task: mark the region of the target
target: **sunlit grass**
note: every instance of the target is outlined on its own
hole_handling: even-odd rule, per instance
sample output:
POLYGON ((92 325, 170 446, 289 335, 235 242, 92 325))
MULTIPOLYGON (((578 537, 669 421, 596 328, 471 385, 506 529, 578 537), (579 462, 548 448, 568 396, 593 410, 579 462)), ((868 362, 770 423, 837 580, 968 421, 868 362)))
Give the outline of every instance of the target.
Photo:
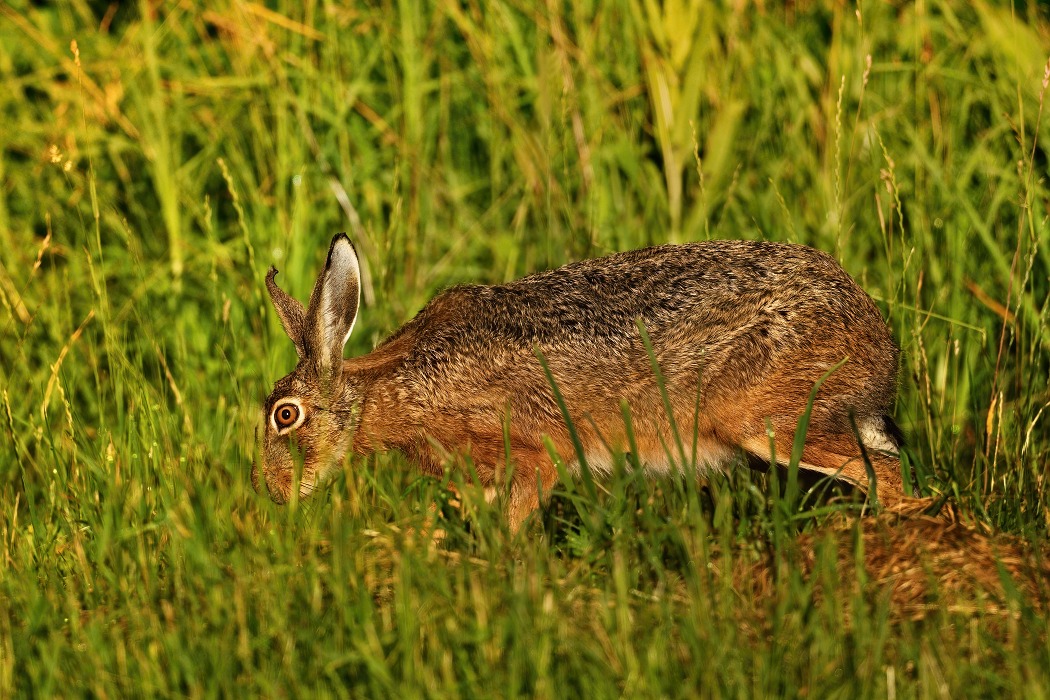
POLYGON ((794 3, 790 8, 620 1, 576 4, 383 2, 374 6, 286 3, 100 5, 73 0, 50 8, 15 1, 0 8, 0 513, 0 695, 39 695, 628 696, 1040 696, 1048 685, 1046 539, 1050 523, 1050 244, 1047 228, 1046 17, 986 5, 794 3), (927 494, 966 522, 944 536, 963 560, 938 559, 907 524, 886 534, 847 520, 859 504, 795 490, 791 473, 738 471, 705 479, 648 479, 619 454, 611 478, 566 482, 526 531, 511 536, 499 511, 461 482, 462 510, 441 505, 445 538, 438 546, 422 533, 447 492, 396 454, 351 460, 322 496, 282 509, 253 492, 248 478, 261 399, 295 359, 263 290, 265 269, 275 263, 290 293, 305 298, 331 236, 349 230, 366 265, 365 303, 349 352, 363 354, 449 283, 502 281, 579 258, 661 242, 723 238, 793 240, 831 251, 877 301, 904 350, 897 418, 908 438, 907 456, 927 494), (897 582, 948 581, 951 567, 983 584, 903 598, 897 582), (909 579, 893 579, 884 558, 897 552, 909 579), (1009 567, 1024 554, 1036 573, 1009 567))

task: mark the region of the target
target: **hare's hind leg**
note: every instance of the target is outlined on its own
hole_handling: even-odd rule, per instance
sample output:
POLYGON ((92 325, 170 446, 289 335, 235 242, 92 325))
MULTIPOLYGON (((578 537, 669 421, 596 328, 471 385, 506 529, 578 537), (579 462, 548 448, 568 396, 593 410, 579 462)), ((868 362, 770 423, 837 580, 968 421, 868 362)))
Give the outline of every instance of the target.
MULTIPOLYGON (((867 468, 856 438, 853 434, 824 429, 820 426, 811 426, 807 434, 799 467, 847 481, 861 489, 868 490, 870 485, 867 468)), ((868 458, 875 476, 878 500, 884 505, 893 505, 900 502, 905 496, 899 458, 887 450, 892 447, 892 442, 882 434, 868 435, 862 433, 868 458)), ((774 421, 774 445, 777 463, 784 465, 788 464, 793 446, 795 426, 787 422, 774 421)), ((748 452, 764 460, 771 460, 769 441, 765 434, 745 440, 742 447, 748 452)))
MULTIPOLYGON (((854 434, 833 434, 811 433, 807 435, 800 466, 815 471, 846 480, 867 491, 870 487, 868 470, 854 434)), ((883 505, 895 505, 905 497, 900 462, 897 456, 865 445, 865 450, 875 478, 875 486, 879 502, 883 505)))

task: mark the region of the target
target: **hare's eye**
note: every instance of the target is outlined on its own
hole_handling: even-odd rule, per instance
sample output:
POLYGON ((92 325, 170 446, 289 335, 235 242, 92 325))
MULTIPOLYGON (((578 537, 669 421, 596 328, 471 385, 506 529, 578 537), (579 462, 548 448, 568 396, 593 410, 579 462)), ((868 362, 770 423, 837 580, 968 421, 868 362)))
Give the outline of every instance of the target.
POLYGON ((278 428, 282 429, 292 427, 298 420, 300 415, 300 411, 299 407, 293 404, 282 404, 275 409, 273 414, 274 420, 278 428))

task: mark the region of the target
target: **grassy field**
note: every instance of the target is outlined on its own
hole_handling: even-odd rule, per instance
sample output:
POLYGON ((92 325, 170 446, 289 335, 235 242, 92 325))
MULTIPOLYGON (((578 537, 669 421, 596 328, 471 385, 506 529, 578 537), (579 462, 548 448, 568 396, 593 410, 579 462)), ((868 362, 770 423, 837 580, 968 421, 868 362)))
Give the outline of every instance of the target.
POLYGON ((1047 88, 1050 22, 1032 3, 881 2, 722 3, 628 0, 562 3, 383 0, 373 3, 123 2, 7 0, 0 16, 0 696, 667 697, 1047 697, 1050 693, 1050 486, 1050 263, 1047 88), (572 260, 659 242, 735 238, 799 241, 832 252, 879 303, 904 351, 897 416, 924 493, 960 520, 850 521, 856 504, 780 498, 778 477, 738 470, 722 478, 649 481, 625 470, 595 492, 567 483, 529 531, 511 537, 498 514, 469 496, 440 546, 413 534, 446 492, 395 454, 351 461, 323 495, 292 508, 274 506, 248 482, 261 399, 296 360, 263 289, 267 266, 279 266, 286 289, 305 299, 333 232, 349 230, 368 268, 365 303, 348 352, 365 353, 449 283, 502 281, 572 260))

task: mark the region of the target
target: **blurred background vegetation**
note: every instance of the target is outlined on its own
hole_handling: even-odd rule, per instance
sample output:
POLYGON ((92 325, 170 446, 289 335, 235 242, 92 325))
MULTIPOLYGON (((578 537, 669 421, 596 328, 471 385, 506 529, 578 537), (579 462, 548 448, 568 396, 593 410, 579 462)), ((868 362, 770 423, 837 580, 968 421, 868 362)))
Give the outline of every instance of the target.
MULTIPOLYGON (((322 499, 297 512, 277 509, 252 492, 247 478, 260 399, 295 360, 262 289, 265 269, 276 264, 287 289, 304 299, 333 232, 349 230, 367 266, 366 301, 349 352, 363 354, 449 283, 501 281, 584 257, 669 241, 739 238, 797 241, 831 251, 879 303, 904 351, 898 417, 926 493, 962 506, 974 522, 1042 543, 1050 526, 1046 467, 1050 454, 1050 273, 1045 98, 1050 25, 1038 3, 609 1, 143 2, 0 2, 0 504, 0 692, 180 693, 464 694, 486 687, 496 695, 804 694, 818 688, 855 697, 1047 688, 1046 613, 979 619, 972 635, 955 635, 957 620, 898 629, 888 605, 807 608, 810 590, 790 576, 773 599, 751 599, 720 578, 708 588, 709 539, 725 554, 739 545, 767 548, 776 509, 762 475, 736 474, 707 486, 650 483, 628 476, 591 509, 605 519, 593 527, 553 511, 531 539, 509 541, 497 517, 484 514, 438 551, 405 535, 442 493, 394 454, 350 465, 322 499)), ((811 513, 793 526, 818 531, 826 522, 811 513)))

